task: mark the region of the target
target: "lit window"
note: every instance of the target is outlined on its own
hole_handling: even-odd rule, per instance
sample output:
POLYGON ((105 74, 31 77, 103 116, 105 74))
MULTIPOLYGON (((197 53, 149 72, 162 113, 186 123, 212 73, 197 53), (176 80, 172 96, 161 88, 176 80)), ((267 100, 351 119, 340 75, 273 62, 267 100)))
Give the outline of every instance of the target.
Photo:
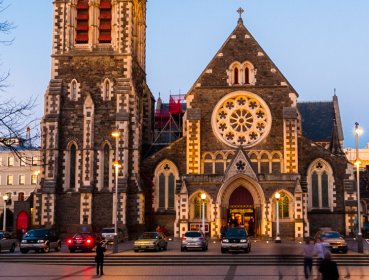
POLYGON ((14 157, 8 157, 8 166, 14 166, 14 157))
MULTIPOLYGON (((194 218, 197 219, 201 219, 202 217, 202 199, 199 197, 195 197, 193 204, 194 206, 194 218)), ((207 202, 206 200, 204 201, 205 207, 204 205, 205 211, 204 216, 207 217, 207 202)))
POLYGON ((33 166, 37 166, 39 164, 39 160, 38 157, 32 157, 32 164, 33 166))
POLYGON ((279 217, 282 219, 289 218, 289 199, 287 195, 283 192, 280 193, 279 206, 279 217))
POLYGON ((31 183, 32 185, 36 185, 37 183, 38 175, 31 175, 31 183))
POLYGON ((178 177, 178 173, 177 169, 173 163, 165 161, 161 164, 160 164, 156 171, 156 189, 155 194, 157 203, 156 207, 162 209, 174 209, 175 199, 176 181, 178 177))
POLYGON ((24 185, 25 183, 25 176, 24 175, 20 175, 19 178, 19 185, 24 185))
POLYGON ((13 176, 12 175, 8 175, 7 178, 7 185, 13 185, 13 176))

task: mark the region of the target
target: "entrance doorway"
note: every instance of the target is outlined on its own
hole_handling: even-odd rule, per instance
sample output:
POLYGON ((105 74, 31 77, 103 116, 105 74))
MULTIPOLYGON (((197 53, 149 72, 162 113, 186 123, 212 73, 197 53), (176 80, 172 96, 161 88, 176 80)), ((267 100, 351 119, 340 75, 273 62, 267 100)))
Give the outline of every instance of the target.
POLYGON ((247 189, 242 186, 240 186, 234 190, 231 195, 229 201, 229 207, 227 210, 227 218, 228 226, 237 227, 245 227, 245 228, 250 236, 254 236, 256 226, 255 223, 255 216, 254 203, 253 198, 251 194, 247 189))

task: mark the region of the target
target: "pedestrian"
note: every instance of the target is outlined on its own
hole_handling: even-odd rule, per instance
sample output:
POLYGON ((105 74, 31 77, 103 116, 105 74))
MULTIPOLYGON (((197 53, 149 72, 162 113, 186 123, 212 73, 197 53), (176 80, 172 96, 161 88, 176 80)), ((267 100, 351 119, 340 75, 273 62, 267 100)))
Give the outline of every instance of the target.
POLYGON ((314 249, 315 253, 317 256, 320 262, 325 258, 325 252, 326 250, 324 246, 321 242, 320 238, 317 238, 315 241, 314 249))
POLYGON ((319 267, 319 272, 320 272, 322 276, 322 280, 338 280, 339 278, 339 274, 337 266, 337 263, 331 259, 331 254, 329 251, 325 251, 325 256, 319 267))
POLYGON ((304 265, 304 271, 305 279, 308 279, 312 274, 312 267, 314 252, 314 246, 311 242, 310 237, 306 238, 305 244, 303 246, 304 265))
POLYGON ((104 257, 104 253, 106 250, 105 246, 103 244, 102 240, 97 240, 96 245, 96 254, 95 258, 96 266, 96 272, 97 276, 101 276, 104 275, 103 271, 104 257))

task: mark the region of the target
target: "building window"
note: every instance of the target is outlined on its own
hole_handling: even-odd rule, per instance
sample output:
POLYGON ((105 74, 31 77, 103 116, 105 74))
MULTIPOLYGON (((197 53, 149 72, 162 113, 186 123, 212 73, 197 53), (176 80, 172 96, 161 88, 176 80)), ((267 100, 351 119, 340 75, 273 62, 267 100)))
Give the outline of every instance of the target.
POLYGON ((111 99, 112 85, 111 81, 109 79, 105 79, 103 82, 101 87, 102 91, 102 97, 104 101, 107 101, 111 99))
POLYGON ((237 67, 235 67, 234 70, 234 84, 239 84, 239 77, 238 79, 239 75, 239 71, 237 67))
POLYGON ((14 166, 14 157, 8 157, 8 166, 14 166))
POLYGON ((255 77, 256 71, 254 67, 251 63, 247 61, 243 63, 236 61, 231 64, 228 70, 228 77, 229 85, 255 85, 256 80, 255 77))
POLYGON ((283 219, 289 218, 289 199, 287 195, 283 192, 280 193, 279 206, 279 216, 282 220, 283 219))
POLYGON ((38 157, 32 157, 32 165, 35 166, 39 165, 39 161, 38 157))
POLYGON ((213 174, 213 162, 212 155, 210 154, 206 154, 204 157, 204 172, 202 173, 207 174, 213 174))
POLYGON ((111 163, 110 158, 110 149, 108 144, 107 143, 104 147, 103 158, 104 156, 103 163, 103 188, 109 188, 110 166, 111 163))
POLYGON ((278 153, 274 153, 272 157, 272 163, 271 161, 272 167, 271 165, 272 171, 272 173, 277 174, 281 173, 281 157, 278 153))
POLYGON ((20 159, 20 166, 26 166, 26 158, 22 157, 20 159))
POLYGON ((268 154, 264 153, 261 155, 260 164, 260 173, 264 174, 268 174, 269 172, 269 159, 268 154))
POLYGON ((19 192, 18 195, 18 201, 24 201, 24 193, 23 192, 19 192))
POLYGON ((79 0, 77 4, 77 15, 76 20, 77 24, 76 31, 76 35, 75 40, 76 44, 84 44, 88 43, 89 39, 88 35, 89 31, 89 7, 88 0, 79 0))
POLYGON ((223 154, 218 154, 216 155, 215 164, 215 174, 224 174, 224 169, 225 161, 222 155, 223 154))
POLYGON ((13 176, 12 175, 8 175, 7 178, 7 185, 13 185, 13 176))
POLYGON ((176 181, 178 177, 178 173, 177 169, 173 163, 169 161, 163 161, 157 168, 155 172, 156 176, 156 186, 154 195, 156 198, 156 203, 155 208, 166 209, 164 210, 170 209, 174 209, 175 203, 175 199, 176 181))
POLYGON ((324 209, 331 208, 333 211, 333 205, 334 179, 332 170, 329 164, 323 160, 320 159, 313 162, 310 166, 308 170, 308 184, 309 206, 310 209, 324 209))
POLYGON ((77 152, 76 147, 73 143, 70 148, 70 156, 69 175, 69 188, 71 189, 75 189, 76 185, 76 168, 77 152))
POLYGON ((31 183, 32 185, 36 185, 37 183, 38 175, 31 175, 31 183))
POLYGON ((250 84, 250 70, 247 66, 244 70, 245 78, 245 84, 250 84))
POLYGON ((19 178, 19 185, 24 185, 25 183, 25 175, 20 175, 19 178))
POLYGON ((100 12, 99 39, 99 43, 111 43, 111 26, 112 14, 111 10, 112 10, 111 0, 101 0, 100 5, 100 12))
MULTIPOLYGON (((193 205, 194 205, 194 219, 202 219, 202 203, 202 199, 199 197, 195 197, 193 205)), ((204 216, 207 217, 207 202, 206 200, 204 201, 205 205, 205 211, 204 216)))

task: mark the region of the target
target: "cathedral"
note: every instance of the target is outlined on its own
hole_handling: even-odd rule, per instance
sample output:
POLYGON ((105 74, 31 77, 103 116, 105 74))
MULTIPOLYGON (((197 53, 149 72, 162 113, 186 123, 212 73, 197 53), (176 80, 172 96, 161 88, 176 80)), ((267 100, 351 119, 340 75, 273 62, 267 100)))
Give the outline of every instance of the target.
POLYGON ((234 29, 185 96, 186 108, 180 137, 161 149, 152 149, 155 100, 146 82, 145 64, 146 40, 146 0, 54 0, 54 15, 51 77, 45 96, 45 107, 42 122, 42 157, 44 165, 40 187, 34 195, 33 225, 57 226, 62 232, 71 232, 84 228, 95 230, 116 224, 133 234, 145 230, 153 230, 158 225, 166 227, 173 236, 178 237, 188 230, 199 230, 205 218, 205 230, 210 237, 217 237, 222 226, 244 226, 258 238, 275 238, 278 218, 279 232, 282 238, 300 239, 314 234, 321 227, 330 227, 344 234, 352 234, 357 210, 356 192, 352 164, 348 162, 341 148, 343 136, 337 96, 326 102, 298 102, 299 95, 247 29, 242 20, 242 11, 234 29))

